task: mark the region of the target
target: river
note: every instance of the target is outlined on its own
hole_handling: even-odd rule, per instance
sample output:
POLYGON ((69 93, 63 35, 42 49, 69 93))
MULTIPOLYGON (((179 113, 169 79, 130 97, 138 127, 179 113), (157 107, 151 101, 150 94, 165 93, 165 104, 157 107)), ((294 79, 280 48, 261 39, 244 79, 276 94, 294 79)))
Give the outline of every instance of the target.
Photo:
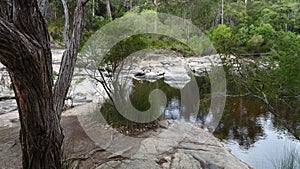
MULTIPOLYGON (((229 96, 226 100, 225 110, 224 111, 223 116, 218 126, 213 133, 218 138, 219 138, 224 146, 231 150, 234 155, 251 166, 257 169, 265 169, 274 168, 279 165, 280 161, 291 155, 291 152, 296 152, 296 155, 300 157, 300 142, 290 131, 292 124, 299 125, 300 123, 300 117, 299 112, 290 111, 284 107, 279 107, 279 112, 281 113, 275 115, 271 113, 263 102, 257 98, 248 96, 246 97, 229 96)), ((170 86, 161 79, 154 82, 143 81, 143 82, 133 79, 133 86, 130 97, 132 105, 133 105, 140 110, 146 110, 150 107, 150 103, 148 101, 148 96, 151 91, 155 89, 161 89, 167 97, 167 103, 166 108, 162 113, 163 118, 190 122, 204 127, 205 122, 208 118, 210 102, 209 95, 202 94, 200 101, 199 112, 198 114, 193 114, 181 113, 180 90, 170 86)), ((203 83, 203 77, 196 77, 197 81, 203 84, 198 84, 200 92, 208 92, 207 84, 203 83)))

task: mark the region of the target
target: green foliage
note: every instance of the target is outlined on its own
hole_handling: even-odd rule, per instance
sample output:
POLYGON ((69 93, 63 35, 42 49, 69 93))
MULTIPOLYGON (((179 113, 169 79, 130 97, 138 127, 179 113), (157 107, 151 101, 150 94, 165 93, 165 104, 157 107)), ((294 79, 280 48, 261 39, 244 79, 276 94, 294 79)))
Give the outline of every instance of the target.
POLYGON ((138 51, 145 49, 170 49, 175 50, 184 54, 184 55, 188 55, 192 54, 192 52, 187 46, 176 40, 168 37, 154 34, 143 34, 141 35, 135 35, 127 38, 115 45, 108 53, 104 58, 104 63, 117 63, 121 61, 131 54, 138 51))
POLYGON ((248 40, 250 47, 250 48, 255 49, 260 47, 258 46, 261 46, 264 41, 264 39, 262 35, 253 35, 249 41, 248 40))
MULTIPOLYGON (((146 124, 142 123, 137 123, 130 120, 129 120, 121 115, 114 106, 114 105, 109 102, 108 102, 103 103, 103 104, 98 112, 95 112, 95 116, 97 117, 98 115, 96 114, 101 113, 102 115, 106 121, 109 125, 117 130, 121 133, 127 135, 134 135, 138 134, 143 131, 148 130, 152 128, 157 128, 157 123, 156 121, 149 123, 146 124)), ((95 120, 97 119, 95 118, 94 118, 95 120)))
POLYGON ((219 4, 220 0, 203 0, 183 1, 177 0, 175 1, 158 1, 162 4, 158 6, 158 12, 168 13, 182 18, 191 20, 194 24, 202 30, 206 30, 215 25, 215 16, 217 15, 218 11, 219 4))
POLYGON ((247 11, 247 9, 243 1, 236 1, 238 2, 233 2, 225 3, 224 18, 224 23, 225 23, 231 27, 236 27, 247 26, 248 21, 249 17, 247 11))
POLYGON ((276 58, 278 58, 279 66, 277 70, 276 68, 273 72, 274 76, 276 76, 280 85, 281 91, 280 89, 280 94, 283 95, 299 95, 300 93, 300 59, 299 52, 300 54, 300 36, 294 33, 290 32, 280 32, 278 39, 279 40, 275 47, 276 52, 276 58))
POLYGON ((53 41, 57 41, 61 42, 62 40, 62 33, 63 27, 62 29, 63 21, 59 20, 58 23, 51 22, 48 26, 49 35, 50 34, 52 39, 51 40, 53 41), (59 25, 61 26, 58 26, 59 25))
POLYGON ((220 25, 218 26, 213 28, 206 32, 207 36, 211 39, 213 43, 215 48, 216 48, 219 53, 228 54, 232 53, 231 52, 232 44, 233 44, 232 40, 232 32, 231 28, 225 25, 220 25))
POLYGON ((285 1, 284 3, 267 1, 248 1, 247 7, 240 2, 228 2, 225 6, 225 14, 224 23, 229 26, 221 26, 212 28, 208 33, 216 48, 222 54, 228 55, 232 54, 236 56, 236 59, 232 60, 228 57, 224 57, 225 67, 228 74, 227 79, 236 83, 232 85, 237 87, 239 92, 244 93, 249 92, 264 99, 263 93, 270 99, 269 101, 281 100, 291 106, 295 106, 296 99, 299 95, 300 87, 300 75, 299 77, 300 67, 299 24, 295 24, 299 19, 299 2, 291 1, 285 1), (242 65, 237 74, 233 64, 238 64, 242 65), (248 61, 249 57, 253 61, 248 61), (231 27, 230 31, 227 27, 231 27))
POLYGON ((57 71, 53 71, 53 74, 52 74, 54 81, 58 76, 58 72, 57 71))
MULTIPOLYGON (((298 101, 297 97, 300 95, 300 59, 299 55, 300 51, 300 36, 292 32, 285 32, 281 31, 275 33, 276 36, 272 39, 273 45, 272 43, 271 53, 254 58, 249 59, 239 56, 233 61, 227 58, 225 58, 227 65, 227 81, 234 82, 231 86, 235 86, 235 92, 242 94, 249 93, 259 97, 264 100, 268 98, 268 103, 273 102, 274 103, 279 101, 284 103, 295 110, 297 109, 298 101), (232 73, 237 71, 233 65, 238 63, 242 67, 238 70, 238 74, 232 73)), ((263 35, 255 35, 248 41, 252 46, 247 46, 253 50, 258 49, 263 39, 263 35)))

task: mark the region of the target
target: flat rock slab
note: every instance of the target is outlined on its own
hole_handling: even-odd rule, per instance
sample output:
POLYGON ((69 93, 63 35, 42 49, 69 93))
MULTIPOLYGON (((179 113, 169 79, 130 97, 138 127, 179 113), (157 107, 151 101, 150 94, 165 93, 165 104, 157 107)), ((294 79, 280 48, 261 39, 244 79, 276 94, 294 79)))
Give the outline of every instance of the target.
MULTIPOLYGON (((141 169, 139 168, 159 169, 163 168, 170 169, 176 169, 180 168, 193 169, 247 169, 251 167, 241 161, 230 153, 213 135, 190 123, 175 121, 162 121, 159 128, 153 131, 145 132, 133 139, 124 137, 119 137, 117 133, 112 133, 110 127, 98 125, 93 125, 89 128, 85 127, 79 117, 89 109, 95 109, 91 103, 86 105, 78 107, 72 110, 77 113, 67 113, 62 118, 61 122, 65 136, 64 145, 64 161, 70 162, 68 168, 82 168, 113 169, 117 168, 124 169, 141 169), (96 143, 94 139, 91 139, 93 134, 98 135, 103 143, 112 143, 111 148, 107 148, 96 143), (89 132, 89 129, 98 129, 96 133, 89 132), (111 138, 111 133, 116 136, 111 138), (127 140, 135 140, 131 142, 127 140)), ((19 127, 14 127, 10 128, 0 129, 0 163, 1 168, 21 168, 21 149, 19 141, 19 127)))
POLYGON ((168 127, 161 130, 159 134, 148 138, 142 141, 138 150, 133 156, 127 159, 119 161, 110 161, 97 167, 97 169, 112 169, 116 168, 125 169, 131 168, 132 169, 140 169, 142 166, 148 168, 155 169, 159 169, 163 168, 170 169, 184 168, 191 169, 244 169, 252 168, 235 157, 228 151, 224 147, 212 134, 206 132, 200 128, 188 123, 184 122, 172 121, 168 127))

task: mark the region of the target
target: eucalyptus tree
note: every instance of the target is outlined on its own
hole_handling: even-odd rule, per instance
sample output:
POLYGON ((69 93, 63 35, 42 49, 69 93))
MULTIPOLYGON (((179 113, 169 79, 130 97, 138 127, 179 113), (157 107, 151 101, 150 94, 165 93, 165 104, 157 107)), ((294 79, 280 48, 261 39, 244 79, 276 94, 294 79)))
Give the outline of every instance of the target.
MULTIPOLYGON (((72 32, 69 33, 69 29, 68 16, 66 16, 64 39, 66 45, 66 49, 62 58, 60 71, 56 83, 54 84, 52 73, 52 59, 50 45, 50 40, 45 19, 47 12, 47 0, 5 0, 0 2, 0 62, 5 65, 12 81, 19 112, 21 127, 20 136, 23 158, 23 168, 61 168, 62 144, 64 138, 60 124, 60 116, 63 108, 64 102, 71 80, 77 56, 79 43, 84 26, 84 20, 85 6, 88 0, 77 0, 73 16, 74 16, 73 23, 72 32)), ((67 7, 64 13, 68 13, 67 7)))

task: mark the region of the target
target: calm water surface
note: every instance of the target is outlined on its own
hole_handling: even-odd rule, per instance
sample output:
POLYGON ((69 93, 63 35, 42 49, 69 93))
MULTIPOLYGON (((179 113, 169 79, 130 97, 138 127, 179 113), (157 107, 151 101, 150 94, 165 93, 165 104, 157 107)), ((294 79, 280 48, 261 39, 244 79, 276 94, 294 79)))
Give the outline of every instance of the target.
MULTIPOLYGON (((232 153, 239 158, 255 168, 260 169, 265 169, 274 168, 275 163, 279 161, 287 155, 289 150, 296 148, 300 158, 300 141, 296 139, 297 133, 300 129, 300 113, 286 109, 284 106, 277 109, 278 114, 275 115, 269 112, 265 104, 256 98, 250 97, 227 97, 226 104, 222 119, 213 134, 221 140, 225 147, 231 149, 232 153)), ((171 87, 162 80, 162 79, 152 83, 144 81, 133 80, 133 86, 130 98, 133 105, 140 110, 147 110, 150 106, 147 95, 154 89, 160 89, 167 95, 167 105, 162 116, 167 119, 175 119, 183 121, 192 122, 202 126, 208 118, 208 110, 210 105, 209 84, 205 84, 205 79, 198 77, 197 80, 199 87, 201 99, 200 100, 199 113, 195 114, 181 113, 180 108, 180 90, 171 87)))

